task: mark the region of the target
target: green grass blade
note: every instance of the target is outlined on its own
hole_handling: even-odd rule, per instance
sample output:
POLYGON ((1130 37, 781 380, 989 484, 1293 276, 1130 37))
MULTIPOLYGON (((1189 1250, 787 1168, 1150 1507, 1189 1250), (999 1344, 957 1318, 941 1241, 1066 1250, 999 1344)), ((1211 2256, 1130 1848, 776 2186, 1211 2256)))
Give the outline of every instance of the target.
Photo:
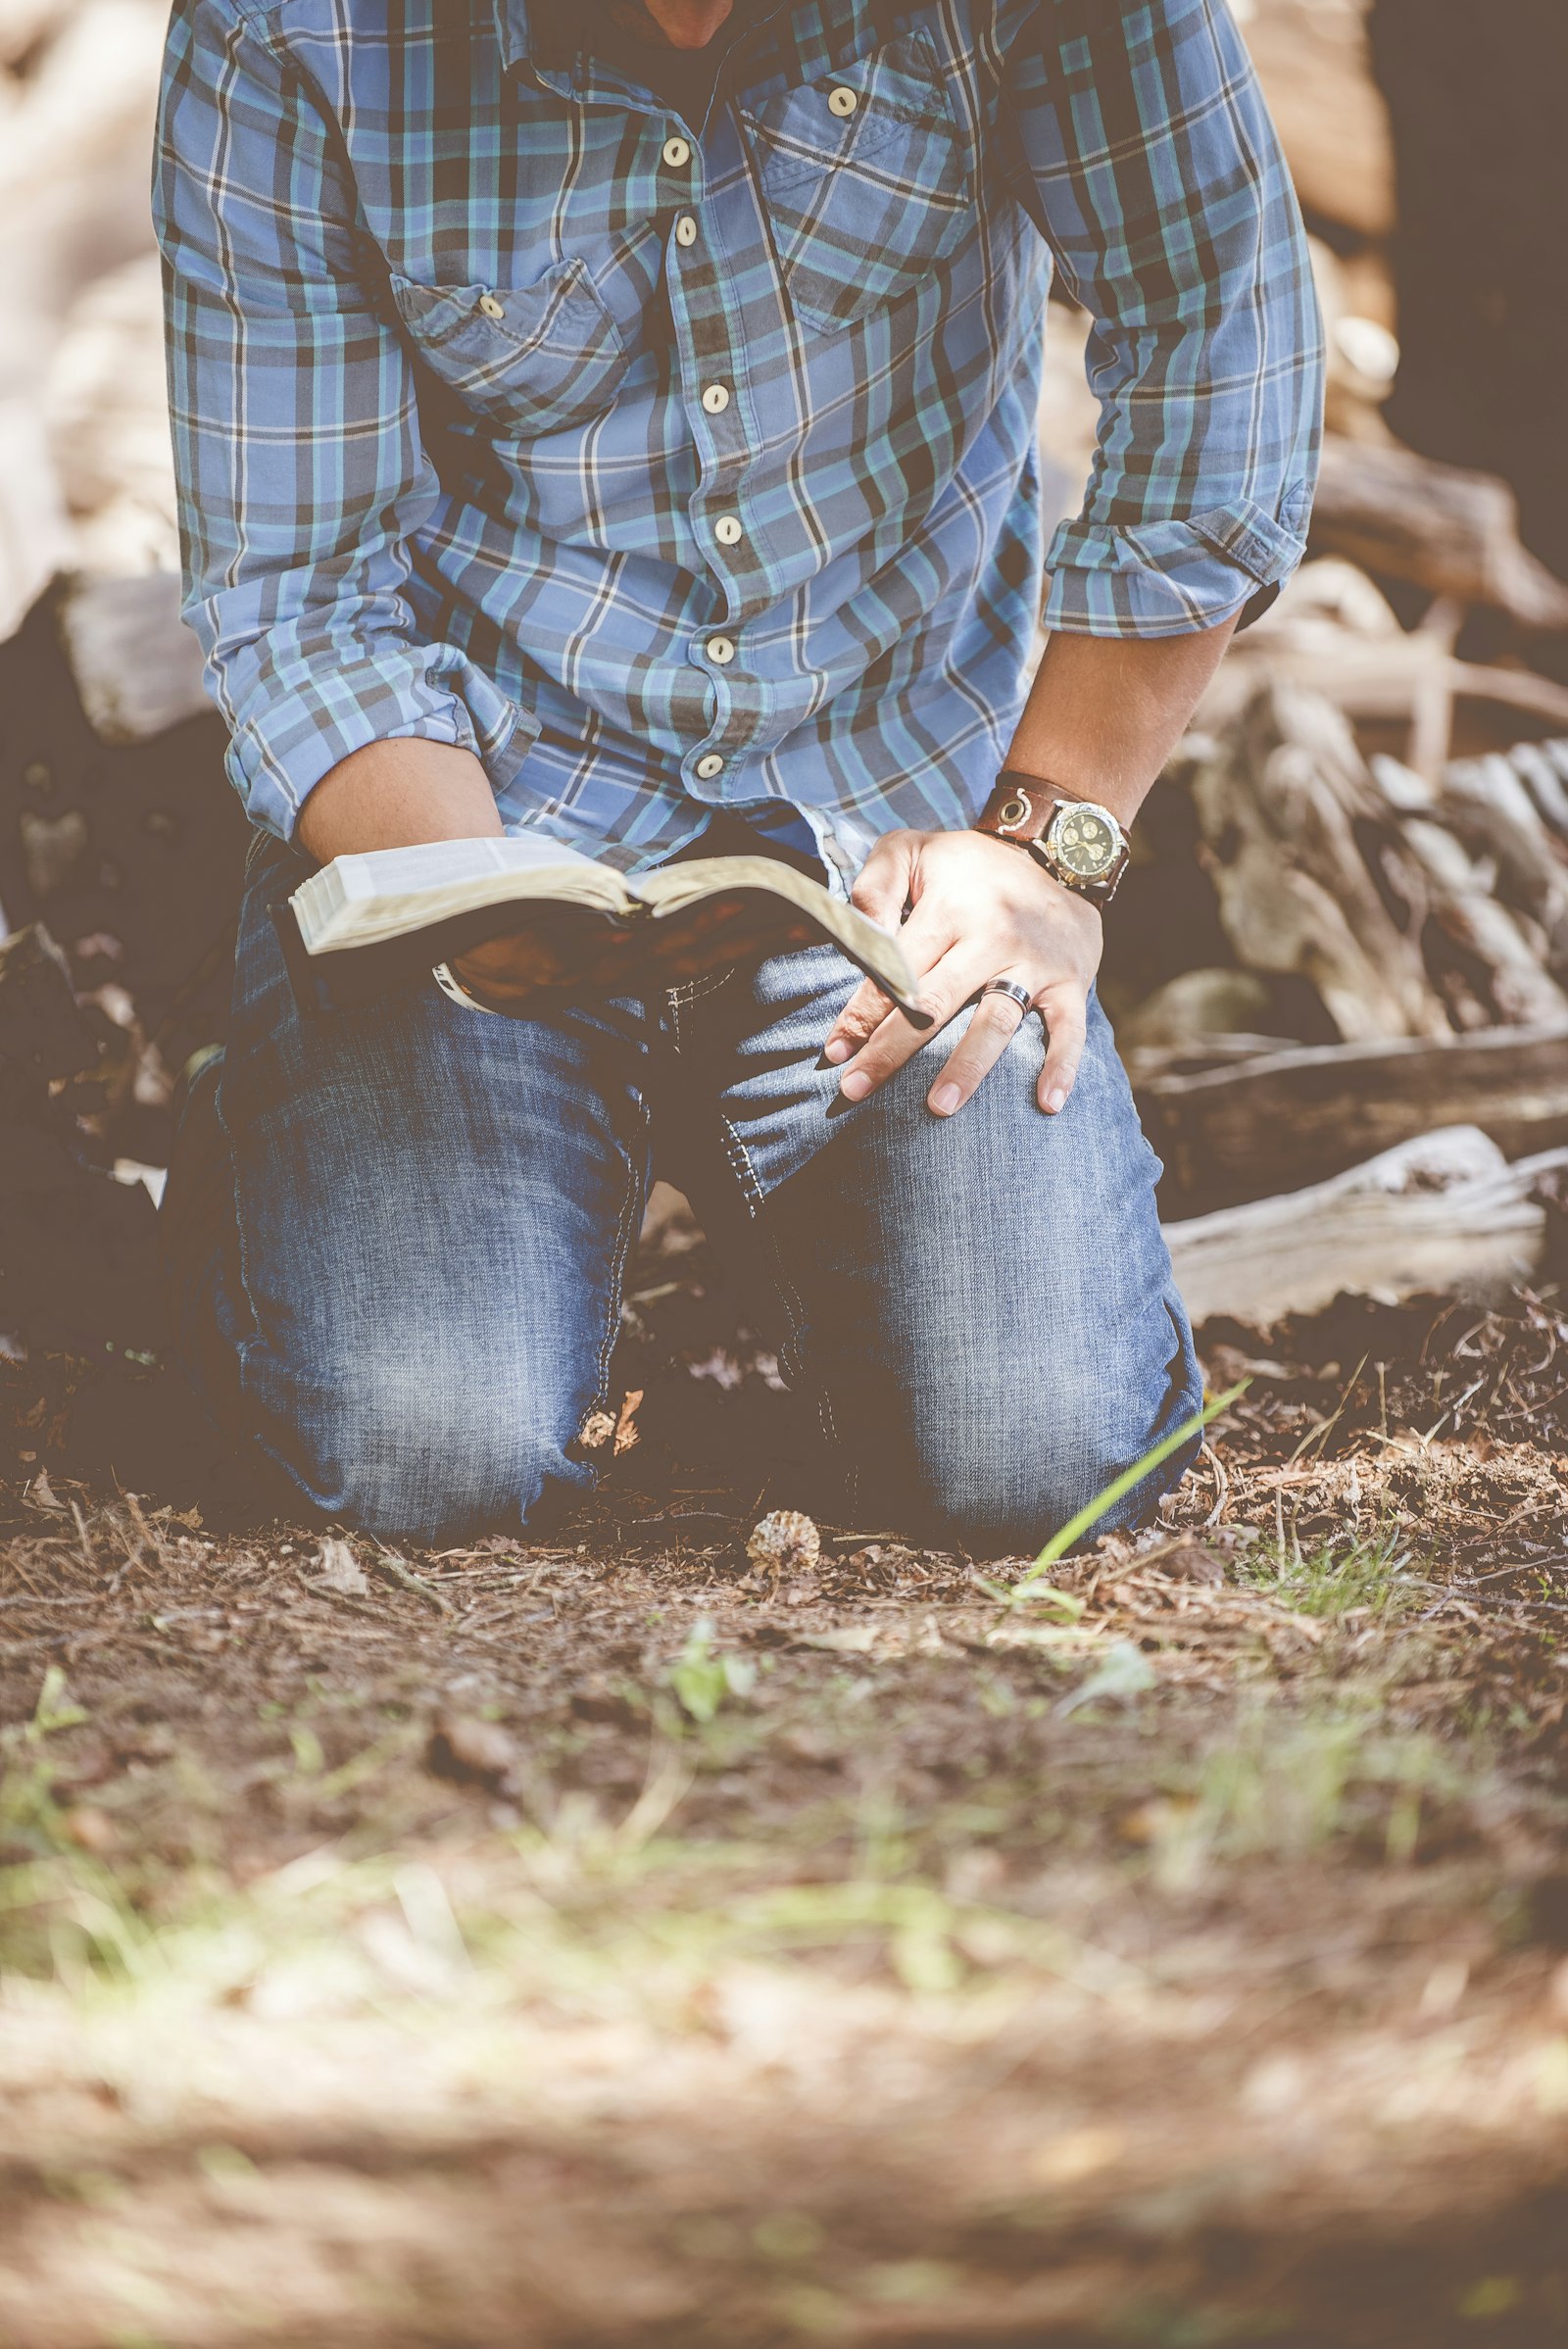
POLYGON ((1206 1402, 1200 1411, 1177 1427, 1106 1486, 1049 1541, 1028 1573, 1012 1588, 1014 1600, 1042 1576, 1112 1507, 1148 1474, 1237 1400, 1251 1382, 1246 1378, 1220 1395, 1206 1402))

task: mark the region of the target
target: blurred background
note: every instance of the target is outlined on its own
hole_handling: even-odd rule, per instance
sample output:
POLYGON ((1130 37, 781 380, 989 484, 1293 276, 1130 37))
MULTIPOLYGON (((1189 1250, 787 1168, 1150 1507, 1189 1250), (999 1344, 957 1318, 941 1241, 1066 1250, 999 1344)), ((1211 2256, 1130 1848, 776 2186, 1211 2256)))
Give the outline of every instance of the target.
MULTIPOLYGON (((1557 0, 1493 0, 1482 39, 1466 0, 1234 0, 1284 136, 1310 230, 1330 347, 1330 435, 1309 563, 1266 620, 1238 644, 1140 828, 1136 865, 1111 925, 1103 987, 1167 1170, 1165 1205, 1175 1215, 1291 1188, 1459 1114, 1478 1119, 1508 1158, 1568 1141, 1568 1089, 1544 1051, 1568 1024, 1568 462, 1559 392, 1568 352, 1568 190, 1556 134, 1568 108, 1568 15, 1557 0), (1299 1081, 1277 1076, 1280 1052, 1310 1055, 1299 1081), (1481 1038, 1485 1056, 1427 1050, 1481 1038)), ((165 16, 161 0, 0 0, 0 905, 9 930, 44 922, 98 1038, 87 1090, 75 1093, 69 1148, 82 1163, 155 1189, 169 1150, 171 1088, 188 1053, 221 1034, 244 823, 220 773, 222 743, 177 612, 177 544, 164 402, 159 281, 148 212, 149 146, 165 16)), ((134 1282, 106 1321, 104 1265, 89 1305, 70 1303, 80 1213, 56 1248, 1 1248, 0 1322, 75 1343, 133 1345, 152 1308, 134 1282)), ((1097 421, 1081 369, 1085 320, 1056 305, 1040 436, 1054 503, 1078 503, 1097 421)))

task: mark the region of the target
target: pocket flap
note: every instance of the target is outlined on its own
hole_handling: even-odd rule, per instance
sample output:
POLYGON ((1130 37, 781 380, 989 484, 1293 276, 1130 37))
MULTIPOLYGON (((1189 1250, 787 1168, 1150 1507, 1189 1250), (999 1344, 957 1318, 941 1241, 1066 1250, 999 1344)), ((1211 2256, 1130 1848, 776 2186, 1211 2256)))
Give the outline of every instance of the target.
POLYGON ((798 182, 838 167, 865 165, 896 133, 926 130, 951 138, 955 125, 930 46, 920 35, 911 35, 887 44, 873 54, 775 98, 746 117, 761 157, 763 182, 770 197, 798 182), (828 101, 839 88, 854 92, 858 104, 848 117, 837 113, 828 101))
POLYGON ((619 331, 580 259, 570 257, 528 287, 433 286, 392 271, 391 284, 398 311, 423 361, 475 407, 513 409, 541 371, 551 382, 622 356, 619 331))

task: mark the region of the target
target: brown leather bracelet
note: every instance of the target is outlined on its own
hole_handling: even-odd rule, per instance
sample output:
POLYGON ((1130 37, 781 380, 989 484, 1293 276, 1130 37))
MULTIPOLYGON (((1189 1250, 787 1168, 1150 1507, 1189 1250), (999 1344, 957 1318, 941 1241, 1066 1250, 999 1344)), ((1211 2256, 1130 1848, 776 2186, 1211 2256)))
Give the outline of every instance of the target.
POLYGON ((1043 837, 1057 807, 1079 797, 1048 779, 1026 776, 1016 770, 1003 769, 973 828, 1026 848, 1043 837))

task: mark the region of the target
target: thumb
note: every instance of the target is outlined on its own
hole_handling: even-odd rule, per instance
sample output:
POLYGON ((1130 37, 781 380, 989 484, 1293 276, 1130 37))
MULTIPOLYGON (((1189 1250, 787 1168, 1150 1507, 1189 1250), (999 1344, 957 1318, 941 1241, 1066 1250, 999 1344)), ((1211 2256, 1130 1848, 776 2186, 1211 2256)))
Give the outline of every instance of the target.
POLYGON ((921 835, 906 830, 884 836, 875 846, 852 888, 851 902, 860 911, 889 930, 897 930, 903 919, 905 906, 909 900, 921 835))

